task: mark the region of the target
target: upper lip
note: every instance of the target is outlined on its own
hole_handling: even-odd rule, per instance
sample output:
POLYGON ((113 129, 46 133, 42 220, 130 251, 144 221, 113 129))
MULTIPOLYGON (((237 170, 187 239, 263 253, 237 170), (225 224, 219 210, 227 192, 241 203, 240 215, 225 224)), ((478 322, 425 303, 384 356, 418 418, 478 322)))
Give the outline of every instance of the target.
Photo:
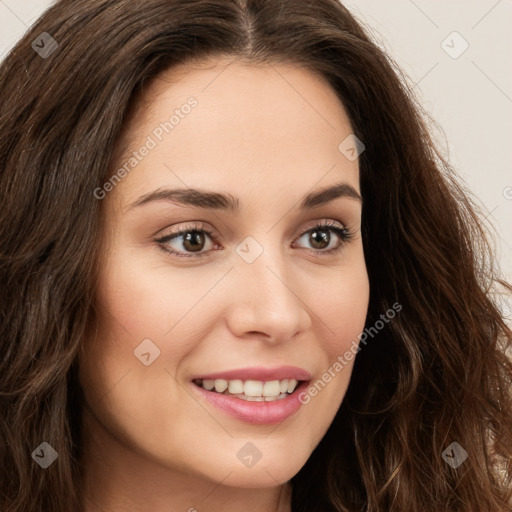
POLYGON ((228 370, 207 374, 195 375, 192 380, 200 379, 205 380, 214 380, 218 379, 231 380, 251 380, 266 381, 291 379, 307 381, 312 378, 311 374, 305 369, 294 366, 286 365, 272 368, 264 367, 250 367, 228 370))

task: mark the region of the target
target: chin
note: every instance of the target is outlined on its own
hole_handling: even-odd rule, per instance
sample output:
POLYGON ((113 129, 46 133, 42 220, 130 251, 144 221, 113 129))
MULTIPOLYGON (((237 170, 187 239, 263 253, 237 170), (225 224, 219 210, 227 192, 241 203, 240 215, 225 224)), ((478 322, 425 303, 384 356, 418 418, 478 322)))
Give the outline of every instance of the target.
POLYGON ((269 488, 282 485, 289 481, 301 468, 278 468, 274 467, 268 468, 262 466, 258 470, 256 467, 244 469, 237 469, 230 474, 229 477, 223 480, 223 484, 231 487, 246 488, 269 488))

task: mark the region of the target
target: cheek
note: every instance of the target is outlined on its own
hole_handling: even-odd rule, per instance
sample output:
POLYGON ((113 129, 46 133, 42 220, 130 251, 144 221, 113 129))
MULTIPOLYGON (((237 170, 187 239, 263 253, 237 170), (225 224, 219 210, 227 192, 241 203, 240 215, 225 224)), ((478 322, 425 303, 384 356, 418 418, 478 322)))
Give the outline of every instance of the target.
POLYGON ((351 259, 345 267, 340 267, 328 281, 328 286, 323 290, 311 288, 310 301, 318 315, 317 322, 318 328, 324 334, 317 337, 321 346, 324 358, 324 366, 321 370, 317 381, 313 383, 304 399, 315 402, 314 407, 328 415, 329 419, 326 424, 330 423, 342 401, 349 384, 359 344, 359 338, 364 329, 368 308, 370 289, 362 248, 354 252, 351 259))
POLYGON ((173 268, 165 262, 164 258, 156 258, 152 255, 141 257, 137 252, 126 249, 122 253, 112 254, 110 258, 111 264, 103 270, 96 298, 102 312, 100 326, 103 340, 108 340, 111 336, 124 340, 125 351, 133 358, 133 350, 145 339, 153 340, 161 350, 168 350, 168 340, 173 339, 172 351, 177 354, 182 350, 186 350, 193 338, 193 329, 187 337, 187 329, 197 328, 198 315, 196 308, 212 285, 198 268, 173 268))
POLYGON ((148 453, 156 453, 168 440, 163 433, 172 431, 174 422, 183 421, 183 414, 175 407, 170 408, 170 404, 182 403, 182 393, 174 378, 178 365, 195 346, 192 336, 185 331, 188 323, 179 321, 186 314, 187 294, 193 300, 193 291, 177 295, 175 291, 177 273, 162 280, 163 272, 153 272, 145 266, 139 268, 127 258, 118 257, 117 264, 103 268, 96 296, 98 315, 95 335, 86 340, 80 363, 80 380, 88 403, 95 416, 104 427, 127 446, 141 445, 141 437, 147 434, 150 439, 144 444, 148 453))
MULTIPOLYGON (((200 267, 172 268, 161 258, 139 256, 140 250, 126 247, 110 252, 106 266, 102 270, 96 294, 97 314, 96 332, 86 340, 80 363, 80 376, 82 384, 91 405, 108 395, 111 400, 116 399, 116 410, 123 411, 121 417, 130 418, 131 424, 137 424, 137 416, 133 411, 141 409, 136 404, 141 396, 152 396, 153 406, 159 398, 154 396, 154 390, 165 390, 167 405, 169 400, 177 400, 177 387, 174 380, 180 365, 206 336, 210 319, 218 317, 215 301, 208 297, 208 292, 216 281, 221 270, 201 272, 200 267)), ((105 401, 99 405, 108 413, 105 401)), ((161 403, 159 411, 166 410, 161 403)))
POLYGON ((135 257, 131 259, 119 260, 118 264, 104 271, 97 297, 98 302, 106 308, 116 320, 120 327, 133 334, 148 337, 157 333, 162 336, 164 330, 172 328, 175 318, 180 318, 184 314, 186 305, 193 296, 193 287, 185 285, 179 271, 173 272, 150 268, 143 264, 143 258, 140 265, 135 257))
POLYGON ((317 320, 324 333, 324 349, 331 360, 344 353, 354 342, 358 342, 359 336, 364 329, 369 301, 370 287, 363 254, 362 247, 351 255, 351 259, 345 265, 333 270, 328 279, 324 279, 325 287, 318 287, 308 286, 308 300, 318 317, 317 320))

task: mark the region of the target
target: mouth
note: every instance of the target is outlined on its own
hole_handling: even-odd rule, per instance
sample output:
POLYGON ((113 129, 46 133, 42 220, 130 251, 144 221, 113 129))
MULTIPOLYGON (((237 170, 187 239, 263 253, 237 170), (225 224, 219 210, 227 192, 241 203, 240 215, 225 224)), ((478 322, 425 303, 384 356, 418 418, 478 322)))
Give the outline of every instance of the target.
POLYGON ((265 381, 257 380, 246 380, 234 379, 230 380, 224 379, 193 379, 193 383, 204 390, 217 394, 252 402, 271 402, 284 399, 295 392, 296 389, 305 381, 293 379, 269 380, 265 381))
POLYGON ((299 398, 306 390, 312 380, 285 379, 264 381, 231 379, 210 379, 194 378, 191 383, 193 391, 208 404, 222 413, 243 422, 258 425, 267 425, 279 423, 289 418, 298 412, 303 404, 299 398))
POLYGON ((259 425, 279 423, 296 414, 303 404, 300 398, 307 388, 313 377, 311 373, 303 368, 289 365, 284 365, 277 367, 260 366, 230 369, 208 374, 197 374, 190 377, 190 383, 193 393, 205 401, 205 403, 222 413, 244 422, 259 425))

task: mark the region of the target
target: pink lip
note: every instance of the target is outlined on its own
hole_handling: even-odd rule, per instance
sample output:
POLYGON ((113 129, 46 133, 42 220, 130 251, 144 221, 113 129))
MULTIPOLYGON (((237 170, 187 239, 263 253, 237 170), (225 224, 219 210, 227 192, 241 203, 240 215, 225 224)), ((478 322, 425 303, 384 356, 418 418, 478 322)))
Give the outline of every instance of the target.
POLYGON ((281 366, 274 368, 258 367, 244 368, 236 369, 209 374, 197 375, 192 377, 191 380, 199 379, 206 380, 224 379, 227 380, 252 380, 265 381, 291 379, 300 380, 311 380, 312 376, 309 372, 301 368, 294 366, 281 366))
POLYGON ((263 401, 259 402, 251 401, 246 401, 236 397, 225 395, 212 391, 208 391, 192 382, 192 386, 196 391, 210 403, 230 416, 249 423, 262 425, 265 424, 273 424, 281 422, 299 410, 302 404, 299 399, 299 395, 306 389, 309 384, 308 380, 299 384, 293 393, 292 393, 285 398, 268 402, 263 401))

